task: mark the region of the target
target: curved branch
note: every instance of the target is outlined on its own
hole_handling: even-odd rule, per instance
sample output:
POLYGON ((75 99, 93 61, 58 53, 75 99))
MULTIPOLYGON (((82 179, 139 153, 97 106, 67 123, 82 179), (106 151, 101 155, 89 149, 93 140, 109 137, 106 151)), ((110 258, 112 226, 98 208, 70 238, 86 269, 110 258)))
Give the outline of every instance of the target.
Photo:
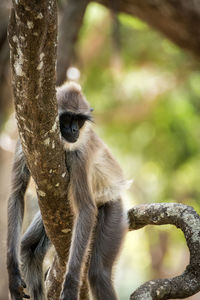
POLYGON ((106 0, 94 0, 112 9, 113 3, 115 3, 115 7, 116 11, 121 12, 127 13, 137 17, 141 19, 157 30, 164 34, 169 39, 182 48, 189 50, 194 54, 199 57, 200 55, 200 5, 199 1, 172 0, 161 0, 163 1, 155 0, 118 0, 114 1, 106 0))
POLYGON ((129 227, 130 230, 134 230, 139 229, 147 225, 157 225, 172 224, 183 231, 190 253, 190 262, 183 274, 180 275, 171 279, 163 279, 150 281, 144 284, 133 293, 130 298, 132 300, 140 300, 144 299, 148 300, 184 298, 191 296, 200 291, 200 217, 193 208, 182 204, 170 203, 158 203, 154 204, 139 205, 135 207, 128 212, 130 226, 129 227))

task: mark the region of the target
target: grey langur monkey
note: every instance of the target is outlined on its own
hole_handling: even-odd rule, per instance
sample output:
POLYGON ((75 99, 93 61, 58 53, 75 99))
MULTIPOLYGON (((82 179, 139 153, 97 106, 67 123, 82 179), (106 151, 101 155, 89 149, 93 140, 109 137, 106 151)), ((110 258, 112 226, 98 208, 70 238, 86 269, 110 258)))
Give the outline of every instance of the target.
MULTIPOLYGON (((60 127, 64 148, 67 154, 67 166, 69 171, 70 179, 68 196, 74 213, 74 223, 70 253, 60 299, 65 300, 78 300, 82 268, 87 249, 91 245, 91 255, 89 265, 88 278, 92 299, 99 300, 116 300, 117 298, 112 281, 112 268, 120 249, 123 238, 127 229, 127 221, 125 216, 121 199, 121 191, 126 188, 127 182, 123 177, 121 169, 107 147, 92 129, 91 122, 92 118, 89 104, 83 95, 80 86, 75 83, 66 83, 57 89, 57 96, 60 127)), ((45 232, 40 212, 37 213, 21 240, 21 228, 24 210, 24 196, 29 182, 30 176, 20 142, 18 141, 16 149, 12 175, 12 188, 8 203, 8 229, 7 252, 7 266, 9 278, 9 289, 12 300, 20 300, 30 297, 23 292, 26 286, 33 300, 45 300, 42 266, 45 255, 51 244, 45 232), (19 256, 21 260, 21 268, 19 261, 19 256)))

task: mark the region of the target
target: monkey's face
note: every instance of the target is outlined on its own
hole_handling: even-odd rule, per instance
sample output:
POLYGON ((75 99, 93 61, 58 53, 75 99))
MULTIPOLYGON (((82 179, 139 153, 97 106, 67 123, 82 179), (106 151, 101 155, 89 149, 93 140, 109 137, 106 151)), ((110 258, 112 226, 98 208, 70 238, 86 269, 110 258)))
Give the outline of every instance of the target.
POLYGON ((68 142, 71 143, 75 143, 78 139, 80 130, 83 126, 86 121, 91 119, 91 117, 87 115, 81 114, 77 114, 70 112, 64 112, 66 113, 62 113, 59 117, 61 134, 64 139, 68 142))

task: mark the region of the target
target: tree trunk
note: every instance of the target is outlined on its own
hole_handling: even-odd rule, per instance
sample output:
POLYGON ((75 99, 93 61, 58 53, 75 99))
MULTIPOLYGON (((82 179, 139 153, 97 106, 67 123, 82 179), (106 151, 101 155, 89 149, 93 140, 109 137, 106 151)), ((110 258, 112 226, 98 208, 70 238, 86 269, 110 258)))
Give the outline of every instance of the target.
POLYGON ((40 207, 46 231, 48 235, 55 247, 58 259, 56 265, 60 272, 53 272, 60 275, 55 281, 58 296, 67 259, 71 236, 72 218, 69 203, 67 198, 68 182, 68 174, 65 163, 65 156, 61 140, 57 108, 55 89, 55 70, 57 38, 57 13, 56 0, 47 0, 35 1, 21 0, 13 1, 13 7, 11 13, 9 28, 9 38, 12 73, 12 83, 14 95, 14 101, 19 134, 28 166, 35 183, 40 207))

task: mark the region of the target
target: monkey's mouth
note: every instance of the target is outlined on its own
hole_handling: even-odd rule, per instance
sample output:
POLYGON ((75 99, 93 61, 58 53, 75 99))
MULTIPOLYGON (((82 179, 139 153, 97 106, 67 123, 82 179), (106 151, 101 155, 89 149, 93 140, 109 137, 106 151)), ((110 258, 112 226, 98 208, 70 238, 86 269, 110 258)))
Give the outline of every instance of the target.
POLYGON ((64 135, 63 136, 64 140, 70 143, 74 143, 78 140, 78 136, 64 135))

